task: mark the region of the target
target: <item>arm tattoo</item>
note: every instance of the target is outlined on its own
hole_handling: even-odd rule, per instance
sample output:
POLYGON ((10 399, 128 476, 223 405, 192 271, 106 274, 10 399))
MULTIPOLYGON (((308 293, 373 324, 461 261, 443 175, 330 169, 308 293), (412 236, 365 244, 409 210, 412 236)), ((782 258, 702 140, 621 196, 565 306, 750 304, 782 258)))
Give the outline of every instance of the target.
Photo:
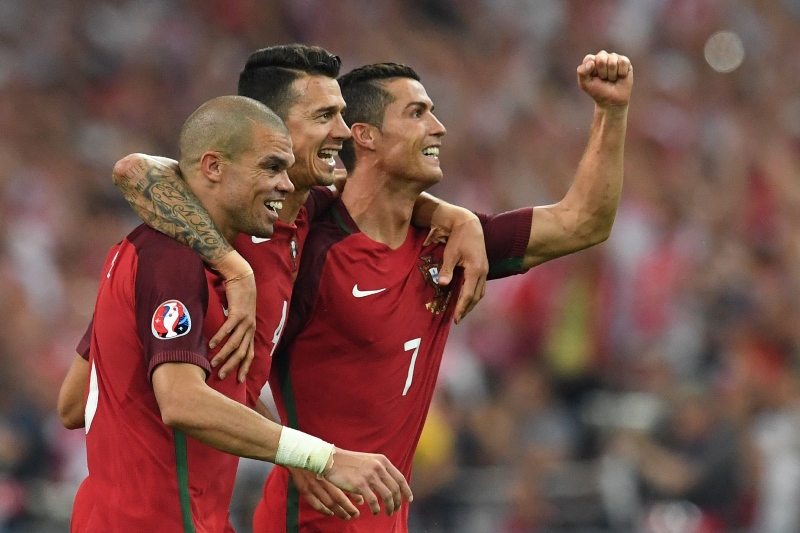
POLYGON ((212 263, 234 249, 225 239, 197 198, 188 188, 183 180, 175 176, 174 171, 162 165, 149 165, 142 162, 129 169, 117 182, 126 200, 147 225, 190 247, 202 256, 207 262, 212 263))

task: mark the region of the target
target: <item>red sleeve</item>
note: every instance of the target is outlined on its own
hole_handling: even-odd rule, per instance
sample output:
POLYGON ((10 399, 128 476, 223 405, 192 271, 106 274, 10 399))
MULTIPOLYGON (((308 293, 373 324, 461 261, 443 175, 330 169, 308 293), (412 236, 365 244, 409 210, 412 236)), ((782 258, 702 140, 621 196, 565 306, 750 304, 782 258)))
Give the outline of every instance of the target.
POLYGON ((76 352, 83 358, 88 361, 89 359, 89 353, 91 341, 91 337, 93 325, 93 318, 89 324, 85 332, 80 340, 76 349, 76 352))
POLYGON ((185 362, 200 366, 209 374, 211 370, 208 358, 208 350, 203 328, 208 302, 208 289, 204 266, 200 256, 187 247, 159 234, 138 251, 138 260, 136 278, 136 306, 137 326, 150 376, 157 365, 167 362, 185 362))
POLYGON ((486 249, 490 267, 488 279, 494 279, 524 273, 523 262, 530 236, 532 220, 532 208, 528 207, 495 215, 488 215, 477 213, 483 227, 486 249))
POLYGON ((335 198, 333 191, 327 187, 321 186, 316 186, 311 189, 305 205, 309 223, 314 221, 316 217, 327 211, 328 207, 334 202, 335 198))

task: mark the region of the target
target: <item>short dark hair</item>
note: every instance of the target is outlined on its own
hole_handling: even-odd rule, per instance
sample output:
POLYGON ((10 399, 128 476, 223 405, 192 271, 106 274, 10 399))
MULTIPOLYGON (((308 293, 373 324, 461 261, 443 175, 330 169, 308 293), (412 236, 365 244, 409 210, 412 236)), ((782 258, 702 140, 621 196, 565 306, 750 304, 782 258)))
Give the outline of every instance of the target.
POLYGON ((334 79, 338 76, 341 65, 341 59, 320 47, 300 44, 287 44, 267 47, 254 52, 249 56, 239 77, 238 94, 257 100, 268 106, 285 121, 288 117, 288 112, 298 95, 291 87, 294 81, 304 75, 321 75, 334 79))
MULTIPOLYGON (((386 89, 384 85, 386 81, 399 78, 407 78, 420 81, 420 77, 413 68, 402 64, 394 63, 376 63, 357 68, 338 78, 338 82, 347 107, 343 115, 346 124, 350 127, 356 123, 366 123, 378 128, 382 128, 386 107, 394 101, 394 97, 386 89)), ((355 154, 353 140, 348 138, 344 143, 339 155, 348 172, 352 171, 355 166, 355 154)))

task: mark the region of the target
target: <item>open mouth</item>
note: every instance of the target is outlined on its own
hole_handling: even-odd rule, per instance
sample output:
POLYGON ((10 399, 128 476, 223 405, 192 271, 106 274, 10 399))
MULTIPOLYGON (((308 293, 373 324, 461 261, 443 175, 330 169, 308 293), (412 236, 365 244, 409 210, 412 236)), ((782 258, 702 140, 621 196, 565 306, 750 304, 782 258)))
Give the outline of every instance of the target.
POLYGON ((338 154, 339 151, 336 149, 323 149, 318 152, 317 156, 327 164, 330 166, 335 166, 335 158, 338 154))
POLYGON ((440 148, 437 146, 434 146, 426 148, 421 152, 427 157, 429 157, 433 158, 438 159, 439 157, 440 148))
POLYGON ((273 213, 277 215, 277 211, 283 208, 283 201, 268 201, 264 203, 265 207, 273 213))

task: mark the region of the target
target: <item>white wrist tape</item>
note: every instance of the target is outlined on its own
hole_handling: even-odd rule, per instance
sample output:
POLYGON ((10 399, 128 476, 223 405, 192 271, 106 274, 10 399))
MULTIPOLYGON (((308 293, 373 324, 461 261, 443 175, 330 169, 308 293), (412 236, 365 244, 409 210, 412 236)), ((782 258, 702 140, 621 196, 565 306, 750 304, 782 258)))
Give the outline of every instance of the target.
POLYGON ((276 455, 275 464, 305 469, 322 476, 334 449, 334 445, 312 436, 285 426, 283 426, 276 455))

